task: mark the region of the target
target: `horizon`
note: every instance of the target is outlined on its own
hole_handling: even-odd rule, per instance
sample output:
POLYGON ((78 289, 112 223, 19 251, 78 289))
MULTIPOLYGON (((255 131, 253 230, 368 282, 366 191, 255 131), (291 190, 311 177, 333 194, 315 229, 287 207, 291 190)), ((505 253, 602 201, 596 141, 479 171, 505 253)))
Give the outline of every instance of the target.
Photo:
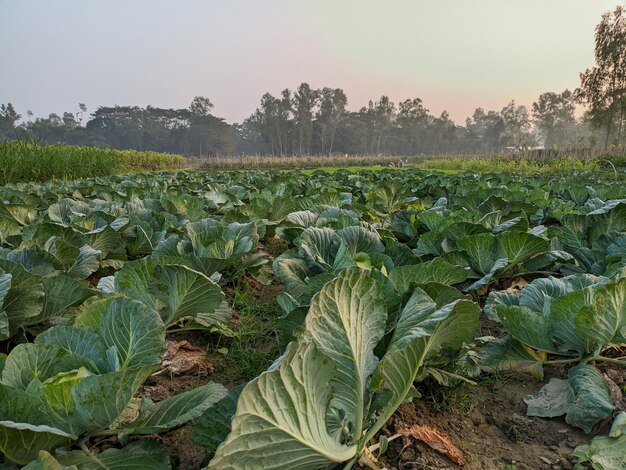
POLYGON ((436 3, 398 1, 383 7, 380 2, 293 2, 274 0, 261 4, 237 0, 226 3, 197 1, 173 2, 169 0, 78 4, 67 0, 57 2, 0 0, 0 41, 7 46, 0 50, 0 61, 6 70, 0 77, 0 103, 11 102, 25 121, 27 109, 40 118, 52 113, 74 112, 80 102, 86 104, 90 115, 100 106, 154 106, 164 108, 187 108, 195 95, 207 96, 215 106, 211 112, 230 123, 241 122, 255 111, 264 92, 277 96, 285 87, 293 90, 304 81, 314 87, 342 88, 348 97, 348 110, 355 111, 386 94, 394 102, 419 97, 434 116, 446 109, 455 123, 462 125, 477 107, 498 111, 511 101, 527 107, 543 92, 577 88, 580 72, 593 65, 593 33, 602 13, 622 3, 613 1, 555 0, 547 4, 538 0, 465 2, 446 0, 436 3), (457 15, 447 14, 456 7, 457 15))

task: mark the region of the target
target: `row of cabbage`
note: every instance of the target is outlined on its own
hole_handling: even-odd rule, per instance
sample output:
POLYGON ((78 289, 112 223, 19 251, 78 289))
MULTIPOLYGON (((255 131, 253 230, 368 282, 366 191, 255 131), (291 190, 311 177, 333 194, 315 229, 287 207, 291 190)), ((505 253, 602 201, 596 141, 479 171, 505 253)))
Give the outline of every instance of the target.
MULTIPOLYGON (((370 458, 364 449, 401 402, 417 394, 412 384, 427 377, 447 386, 493 370, 512 369, 542 377, 545 363, 571 364, 567 379, 552 379, 537 396, 527 398, 529 414, 561 417, 588 432, 599 422, 612 416, 621 403, 596 364, 625 365, 617 353, 626 341, 626 192, 619 183, 493 175, 440 175, 408 170, 306 175, 298 172, 170 173, 39 184, 20 184, 0 188, 0 337, 11 350, 0 362, 0 449, 9 460, 35 469, 58 463, 84 469, 100 460, 109 468, 126 468, 131 458, 157 469, 170 466, 164 449, 155 441, 129 439, 131 435, 160 433, 197 419, 192 440, 216 454, 209 468, 324 468, 370 458), (280 283, 285 289, 276 299, 285 312, 280 324, 292 341, 284 355, 266 373, 231 391, 212 383, 155 404, 137 394, 146 378, 160 367, 167 328, 211 329, 230 320, 230 305, 221 288, 245 276, 280 283), (126 446, 95 454, 76 447, 100 435, 117 435, 126 446), (505 337, 478 337, 482 303, 485 317, 500 324, 505 337), (290 247, 272 261, 262 247, 279 237, 290 247), (507 288, 515 279, 523 289, 507 288)), ((606 467, 624 453, 619 414, 612 437, 594 439, 595 446, 578 451, 582 458, 606 467)))

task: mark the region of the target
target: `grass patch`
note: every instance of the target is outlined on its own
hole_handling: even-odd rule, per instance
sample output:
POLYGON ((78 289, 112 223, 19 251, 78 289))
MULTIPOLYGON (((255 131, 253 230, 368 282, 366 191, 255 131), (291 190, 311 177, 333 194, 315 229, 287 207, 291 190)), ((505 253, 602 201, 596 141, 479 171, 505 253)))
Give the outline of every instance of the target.
POLYGON ((602 165, 601 159, 593 157, 587 158, 568 157, 560 158, 535 158, 475 156, 473 157, 446 157, 418 159, 415 163, 415 167, 420 169, 442 171, 447 173, 454 172, 474 171, 482 173, 511 173, 515 172, 524 173, 569 174, 573 172, 584 172, 607 171, 606 167, 602 165))
POLYGON ((462 382, 454 386, 448 387, 438 384, 432 381, 419 384, 417 390, 421 393, 421 397, 429 404, 429 408, 437 413, 446 412, 452 409, 460 408, 467 413, 471 412, 472 405, 469 399, 469 394, 470 384, 462 382))
POLYGON ((0 184, 24 181, 36 181, 41 182, 53 179, 76 179, 134 172, 178 169, 186 167, 186 160, 183 156, 152 152, 142 152, 104 148, 57 145, 41 145, 32 142, 14 141, 6 141, 0 145, 0 184))
POLYGON ((276 321, 281 313, 280 308, 274 298, 267 300, 257 298, 247 286, 243 285, 234 292, 233 305, 235 312, 235 319, 232 326, 228 330, 223 332, 230 340, 219 346, 227 349, 225 356, 225 369, 228 373, 228 380, 234 382, 246 382, 255 377, 267 369, 282 352, 285 346, 283 339, 277 330, 276 321))

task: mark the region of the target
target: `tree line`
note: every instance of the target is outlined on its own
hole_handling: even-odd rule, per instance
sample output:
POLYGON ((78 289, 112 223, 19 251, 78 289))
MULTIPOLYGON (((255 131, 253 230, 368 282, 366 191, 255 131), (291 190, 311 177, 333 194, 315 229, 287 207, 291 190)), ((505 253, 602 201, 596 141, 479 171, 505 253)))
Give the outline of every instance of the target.
POLYGON ((357 111, 348 110, 348 98, 343 89, 326 87, 315 89, 303 82, 294 90, 284 89, 278 97, 266 92, 254 113, 241 123, 229 124, 211 113, 214 104, 206 97, 195 97, 187 109, 128 106, 99 107, 86 119, 87 108, 81 102, 75 111, 35 118, 28 112, 24 121, 11 103, 0 105, 0 139, 36 139, 43 143, 62 143, 166 152, 200 157, 231 154, 304 155, 356 154, 367 155, 471 154, 505 152, 516 152, 522 149, 542 148, 554 151, 619 152, 625 150, 624 122, 626 118, 626 9, 618 6, 614 11, 605 13, 595 31, 595 66, 580 73, 581 85, 575 90, 542 93, 529 109, 512 101, 500 110, 486 110, 480 107, 461 125, 451 120, 447 111, 434 116, 419 97, 393 103, 387 95, 371 101, 357 111), (576 117, 577 104, 585 107, 581 118, 576 117))
POLYGON ((196 156, 226 155, 230 154, 305 155, 355 154, 366 155, 403 155, 465 153, 488 153, 541 145, 550 148, 595 147, 599 137, 585 120, 576 120, 574 94, 567 90, 562 93, 544 93, 533 103, 531 111, 513 101, 499 111, 476 109, 463 126, 453 122, 446 111, 437 116, 430 113, 420 98, 408 99, 395 104, 387 96, 383 96, 357 111, 348 111, 346 93, 340 88, 313 89, 303 82, 295 91, 285 89, 278 98, 265 93, 258 109, 240 124, 231 125, 210 113, 212 106, 208 98, 195 97, 188 109, 127 106, 100 107, 85 120, 86 108, 80 103, 76 111, 18 122, 21 117, 11 104, 0 105, 0 139, 35 139, 43 143, 58 143, 156 151, 196 156))

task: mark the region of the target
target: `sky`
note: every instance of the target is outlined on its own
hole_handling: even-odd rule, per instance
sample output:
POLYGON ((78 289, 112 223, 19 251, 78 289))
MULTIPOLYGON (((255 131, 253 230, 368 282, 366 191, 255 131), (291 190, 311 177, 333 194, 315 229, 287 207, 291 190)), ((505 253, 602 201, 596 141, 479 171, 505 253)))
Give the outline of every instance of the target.
POLYGON ((198 95, 209 97, 215 106, 213 113, 231 122, 240 122, 255 111, 264 92, 279 95, 284 88, 296 89, 303 81, 318 89, 325 86, 345 89, 350 110, 356 110, 385 94, 394 102, 419 96, 434 115, 446 110, 459 125, 478 107, 499 110, 512 100, 529 106, 542 92, 577 88, 580 72, 593 65, 593 34, 602 14, 623 2, 604 0, 96 0, 0 0, 0 103, 12 102, 21 115, 30 110, 37 116, 76 110, 80 101, 92 112, 99 106, 130 105, 184 108, 198 95))

